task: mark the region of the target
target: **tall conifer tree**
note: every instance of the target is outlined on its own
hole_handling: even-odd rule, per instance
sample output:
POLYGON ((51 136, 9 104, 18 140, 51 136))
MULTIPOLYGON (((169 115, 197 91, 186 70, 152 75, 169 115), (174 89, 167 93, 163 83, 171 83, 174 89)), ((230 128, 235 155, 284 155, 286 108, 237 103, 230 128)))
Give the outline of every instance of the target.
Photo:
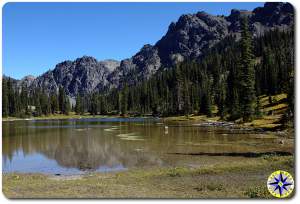
POLYGON ((240 61, 241 71, 241 77, 240 81, 241 87, 241 102, 243 114, 243 120, 246 121, 252 121, 255 110, 256 97, 255 90, 255 81, 254 60, 254 56, 253 51, 252 40, 248 25, 248 20, 245 16, 241 22, 241 26, 242 30, 241 35, 241 57, 240 61))

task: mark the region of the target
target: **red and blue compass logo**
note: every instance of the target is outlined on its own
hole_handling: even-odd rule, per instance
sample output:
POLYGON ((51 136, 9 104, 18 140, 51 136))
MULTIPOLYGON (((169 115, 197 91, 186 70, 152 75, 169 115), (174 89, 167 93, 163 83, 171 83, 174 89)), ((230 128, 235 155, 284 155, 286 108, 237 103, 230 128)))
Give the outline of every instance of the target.
POLYGON ((267 183, 268 189, 270 193, 274 196, 278 198, 283 198, 287 197, 293 192, 294 186, 294 182, 293 178, 288 172, 279 170, 274 172, 269 176, 267 183))

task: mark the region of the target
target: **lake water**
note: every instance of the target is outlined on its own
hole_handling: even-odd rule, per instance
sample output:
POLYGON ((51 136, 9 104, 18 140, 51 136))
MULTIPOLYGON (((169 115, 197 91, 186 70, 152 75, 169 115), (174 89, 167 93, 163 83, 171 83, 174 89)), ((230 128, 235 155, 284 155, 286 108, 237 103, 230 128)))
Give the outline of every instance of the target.
POLYGON ((174 166, 195 167, 226 161, 228 162, 239 157, 244 158, 250 152, 291 151, 293 145, 280 145, 276 136, 262 134, 250 134, 229 128, 219 127, 202 127, 194 122, 172 122, 166 123, 156 119, 132 118, 128 119, 122 118, 94 118, 92 119, 50 120, 16 121, 10 122, 3 122, 3 157, 2 162, 3 172, 36 172, 50 174, 79 174, 94 171, 99 172, 122 171, 137 168, 150 168, 174 166), (226 155, 237 153, 236 157, 226 155))

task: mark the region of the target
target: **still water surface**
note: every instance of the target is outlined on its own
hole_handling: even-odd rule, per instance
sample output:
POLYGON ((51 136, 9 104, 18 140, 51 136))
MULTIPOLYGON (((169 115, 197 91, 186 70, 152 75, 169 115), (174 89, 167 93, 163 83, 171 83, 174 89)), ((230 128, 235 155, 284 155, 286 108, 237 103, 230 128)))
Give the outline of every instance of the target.
POLYGON ((172 166, 186 166, 190 167, 211 164, 226 159, 230 162, 230 157, 214 156, 194 156, 190 154, 207 153, 235 153, 277 151, 287 151, 290 147, 278 145, 278 138, 274 136, 261 134, 246 134, 230 128, 202 127, 192 122, 166 123, 156 119, 132 118, 128 119, 120 118, 95 118, 93 119, 49 120, 21 121, 3 122, 3 158, 2 162, 3 172, 35 172, 51 174, 79 174, 94 171, 100 172, 119 171, 136 168, 142 168, 172 166))

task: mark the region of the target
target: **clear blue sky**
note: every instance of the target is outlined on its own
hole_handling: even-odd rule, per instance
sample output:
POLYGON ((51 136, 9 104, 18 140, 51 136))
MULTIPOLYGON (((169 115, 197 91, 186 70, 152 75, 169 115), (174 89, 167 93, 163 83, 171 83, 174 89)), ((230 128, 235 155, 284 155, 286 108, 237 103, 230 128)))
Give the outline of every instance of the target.
POLYGON ((232 8, 252 10, 254 7, 263 6, 263 3, 254 2, 256 3, 8 3, 3 6, 3 74, 19 79, 29 74, 37 76, 54 67, 58 63, 65 60, 73 60, 84 55, 93 56, 99 60, 108 59, 115 59, 120 60, 131 57, 145 44, 153 44, 161 38, 166 32, 170 23, 177 20, 180 15, 187 13, 195 13, 203 10, 210 14, 219 15, 223 14, 228 15, 232 8))

